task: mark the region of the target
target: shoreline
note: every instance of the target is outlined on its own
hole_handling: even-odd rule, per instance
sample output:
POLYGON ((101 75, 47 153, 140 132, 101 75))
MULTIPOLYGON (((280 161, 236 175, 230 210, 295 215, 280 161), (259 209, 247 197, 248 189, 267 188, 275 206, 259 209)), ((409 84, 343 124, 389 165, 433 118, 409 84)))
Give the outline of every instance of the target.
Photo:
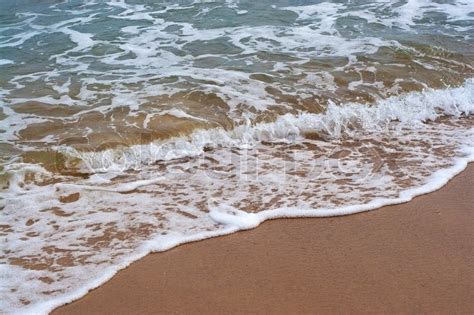
POLYGON ((341 312, 351 313, 370 312, 409 313, 448 312, 461 314, 474 312, 474 244, 474 191, 474 164, 469 164, 467 168, 435 192, 416 197, 408 203, 386 206, 376 210, 347 216, 323 218, 304 218, 269 220, 257 228, 235 234, 185 244, 164 252, 151 254, 121 271, 110 280, 80 299, 55 310, 53 314, 100 313, 212 313, 233 312, 271 313, 306 312, 328 313, 341 312))

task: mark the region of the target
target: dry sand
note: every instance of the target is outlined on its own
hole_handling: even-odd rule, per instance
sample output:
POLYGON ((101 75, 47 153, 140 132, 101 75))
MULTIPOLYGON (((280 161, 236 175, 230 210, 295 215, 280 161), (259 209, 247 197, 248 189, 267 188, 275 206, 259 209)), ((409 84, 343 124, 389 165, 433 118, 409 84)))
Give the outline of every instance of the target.
POLYGON ((252 230, 180 246, 167 252, 150 255, 117 274, 113 279, 78 301, 56 310, 53 314, 117 314, 186 313, 196 314, 241 313, 265 313, 270 314, 307 313, 329 314, 342 313, 411 313, 474 314, 474 164, 438 192, 418 197, 406 204, 385 207, 371 212, 342 217, 315 219, 286 219, 269 221, 252 230))

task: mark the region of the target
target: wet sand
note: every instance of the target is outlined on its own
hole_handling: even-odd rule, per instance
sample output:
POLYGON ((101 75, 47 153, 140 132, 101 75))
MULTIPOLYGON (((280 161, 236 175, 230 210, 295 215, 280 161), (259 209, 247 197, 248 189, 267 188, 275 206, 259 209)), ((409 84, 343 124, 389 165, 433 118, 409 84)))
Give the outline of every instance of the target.
POLYGON ((418 197, 406 204, 385 207, 374 211, 343 217, 312 219, 285 219, 269 221, 252 230, 180 246, 169 251, 150 255, 120 272, 110 281, 79 300, 56 310, 53 314, 132 314, 171 313, 185 314, 252 313, 270 313, 274 314, 305 313, 331 314, 338 313, 403 313, 474 314, 474 165, 472 164, 438 192, 418 197))

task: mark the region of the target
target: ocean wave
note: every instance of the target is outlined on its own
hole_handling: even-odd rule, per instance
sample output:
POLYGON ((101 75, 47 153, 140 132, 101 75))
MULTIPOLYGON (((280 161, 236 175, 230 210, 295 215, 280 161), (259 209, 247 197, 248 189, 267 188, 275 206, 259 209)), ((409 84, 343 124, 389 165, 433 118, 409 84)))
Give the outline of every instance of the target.
POLYGON ((319 114, 301 113, 297 115, 289 114, 278 117, 275 122, 255 124, 250 123, 236 127, 232 130, 217 128, 195 131, 189 136, 141 145, 126 146, 120 149, 111 149, 95 152, 82 152, 67 146, 57 147, 56 150, 66 155, 82 172, 92 172, 123 171, 129 169, 139 169, 144 165, 148 165, 159 161, 198 156, 208 149, 218 147, 247 147, 263 141, 274 142, 282 141, 287 142, 303 137, 307 134, 316 134, 323 138, 333 139, 345 136, 354 137, 361 132, 382 132, 395 122, 400 129, 406 126, 412 127, 427 121, 433 121, 442 116, 448 116, 459 117, 463 115, 470 115, 474 113, 474 79, 468 79, 461 87, 410 93, 400 96, 387 98, 371 106, 364 104, 353 103, 338 105, 331 103, 324 112, 319 114), (79 167, 77 159, 81 161, 79 167))

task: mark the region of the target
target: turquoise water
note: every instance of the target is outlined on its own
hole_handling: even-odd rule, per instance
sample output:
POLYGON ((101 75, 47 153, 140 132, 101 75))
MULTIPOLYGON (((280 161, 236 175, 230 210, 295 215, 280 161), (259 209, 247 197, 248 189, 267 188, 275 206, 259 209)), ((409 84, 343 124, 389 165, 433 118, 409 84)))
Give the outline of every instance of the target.
MULTIPOLYGON (((211 126, 233 126, 248 120, 257 121, 283 113, 303 111, 318 112, 324 109, 329 99, 337 103, 356 101, 371 103, 378 99, 414 90, 458 86, 473 74, 473 4, 469 1, 282 1, 173 2, 67 1, 62 2, 2 1, 0 21, 0 83, 3 113, 12 118, 2 123, 5 140, 12 142, 21 127, 15 121, 22 120, 26 124, 51 121, 53 115, 58 128, 51 134, 35 130, 24 132, 22 139, 26 146, 38 141, 59 142, 74 136, 87 137, 101 129, 115 131, 110 121, 79 126, 75 123, 76 134, 65 133, 64 111, 81 118, 81 114, 92 111, 103 114, 125 107, 135 118, 150 114, 157 116, 164 111, 174 109, 201 119, 211 126), (32 107, 28 101, 41 103, 32 107)), ((201 126, 194 121, 182 127, 188 131, 201 126)), ((163 131, 159 131, 150 138, 171 136, 163 131)))

